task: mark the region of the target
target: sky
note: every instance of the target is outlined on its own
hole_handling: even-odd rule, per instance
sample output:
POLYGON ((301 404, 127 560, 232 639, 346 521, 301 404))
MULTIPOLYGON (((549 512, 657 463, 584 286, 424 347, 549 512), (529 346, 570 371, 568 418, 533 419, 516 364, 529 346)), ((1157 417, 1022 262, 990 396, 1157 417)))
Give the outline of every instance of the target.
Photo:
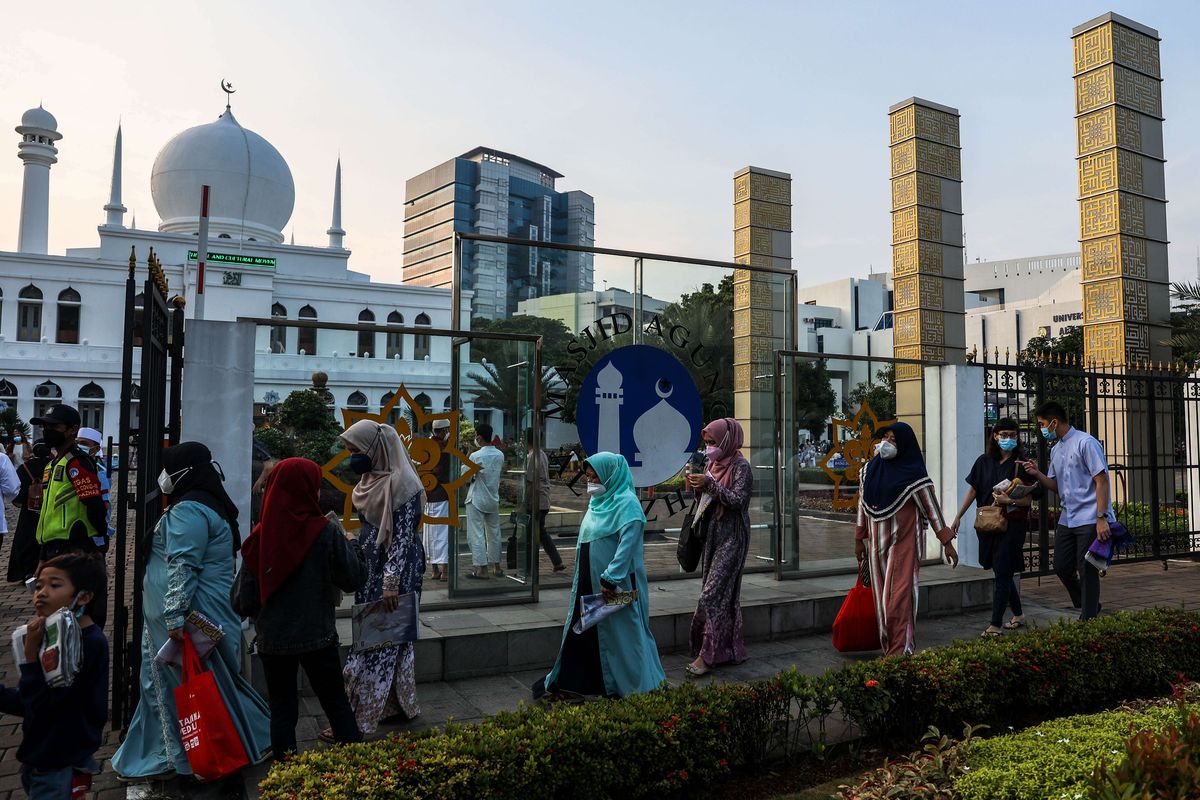
MULTIPOLYGON (((0 58, 0 123, 11 132, 25 109, 42 103, 60 122, 59 162, 51 172, 50 251, 95 245, 108 194, 113 139, 119 119, 124 133, 124 202, 144 229, 158 225, 148 185, 155 154, 175 133, 216 119, 225 106, 219 80, 232 81, 237 120, 271 141, 289 163, 296 185, 296 208, 286 233, 300 244, 326 244, 336 158, 343 162, 343 221, 353 269, 396 283, 401 276, 404 180, 480 144, 512 152, 563 172, 558 189, 582 189, 596 198, 596 245, 724 260, 732 258, 732 176, 746 164, 787 172, 793 176, 793 260, 801 286, 890 268, 887 109, 913 94, 960 109, 967 258, 989 260, 1077 250, 1078 224, 1070 33, 1073 26, 1111 10, 1158 29, 1161 35, 1171 276, 1194 281, 1200 236, 1200 102, 1200 47, 1200 3, 1190 2, 888 2, 522 2, 225 2, 58 2, 52 14, 22 14, 8 26, 0 58)), ((0 249, 16 250, 21 174, 16 133, 10 133, 9 158, 0 162, 0 249)))

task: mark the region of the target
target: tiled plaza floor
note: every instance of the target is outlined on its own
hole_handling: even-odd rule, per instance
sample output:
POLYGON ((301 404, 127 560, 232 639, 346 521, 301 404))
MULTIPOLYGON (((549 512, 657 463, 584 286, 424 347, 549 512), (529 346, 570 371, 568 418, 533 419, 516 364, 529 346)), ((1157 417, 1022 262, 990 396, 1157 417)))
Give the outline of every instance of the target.
MULTIPOLYGON (((385 726, 380 735, 442 724, 449 718, 468 723, 500 710, 512 709, 529 698, 529 686, 544 673, 536 671, 452 681, 419 684, 418 695, 423 711, 421 718, 404 726, 385 726)), ((1104 581, 1101 589, 1106 613, 1159 606, 1191 605, 1200 600, 1200 563, 1172 561, 1167 571, 1157 562, 1116 567, 1104 581)), ((844 656, 833 650, 827 633, 751 644, 748 648, 750 657, 744 664, 715 671, 707 680, 740 681, 764 678, 793 665, 811 674, 866 656, 844 656)), ((1063 589, 1055 578, 1023 580, 1021 587, 1028 617, 1041 624, 1074 615, 1063 589)), ((978 636, 989 620, 985 610, 922 620, 918 628, 918 644, 925 648, 960 638, 978 636)), ((0 800, 22 798, 16 749, 20 741, 20 720, 0 716, 0 800)), ((8 632, 31 615, 28 594, 18 585, 1 584, 0 589, 0 630, 8 632)), ((315 699, 304 698, 298 736, 302 750, 318 746, 317 733, 326 726, 315 699)), ((112 800, 125 797, 125 791, 106 764, 104 773, 97 777, 95 799, 112 800)), ((681 653, 662 658, 670 681, 674 684, 684 681, 683 666, 691 659, 681 653)), ((11 657, 6 646, 0 654, 0 683, 12 686, 17 680, 11 657)), ((110 733, 101 757, 109 758, 117 743, 116 733, 110 733)), ((6 564, 9 537, 4 537, 0 564, 6 564)), ((247 783, 253 783, 263 772, 257 769, 248 776, 247 783)), ((775 586, 786 590, 787 582, 775 586)))

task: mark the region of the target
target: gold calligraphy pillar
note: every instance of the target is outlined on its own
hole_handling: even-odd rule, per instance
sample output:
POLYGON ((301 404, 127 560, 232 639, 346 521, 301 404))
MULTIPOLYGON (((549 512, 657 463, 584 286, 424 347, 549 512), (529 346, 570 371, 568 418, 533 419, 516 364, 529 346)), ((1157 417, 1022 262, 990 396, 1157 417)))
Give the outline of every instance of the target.
MULTIPOLYGON (((769 275, 748 270, 734 270, 734 415, 745 430, 745 454, 749 457, 751 448, 771 447, 774 436, 774 406, 771 376, 774 372, 774 351, 788 348, 791 338, 786 330, 795 313, 779 313, 780 293, 769 275)), ((747 166, 734 175, 734 259, 737 263, 786 269, 791 267, 791 178, 790 174, 747 166)))
POLYGON ((1170 348, 1161 343, 1169 337, 1170 315, 1166 225, 1159 38, 1156 30, 1109 12, 1075 28, 1072 32, 1077 131, 1085 363, 1100 365, 1135 365, 1151 360, 1170 360, 1170 348))
MULTIPOLYGON (((958 110, 914 97, 890 107, 889 115, 892 215, 894 314, 894 357, 963 363, 965 351, 961 172, 958 110)), ((919 365, 896 365, 897 417, 913 426, 920 440, 924 441, 923 367, 919 365)))

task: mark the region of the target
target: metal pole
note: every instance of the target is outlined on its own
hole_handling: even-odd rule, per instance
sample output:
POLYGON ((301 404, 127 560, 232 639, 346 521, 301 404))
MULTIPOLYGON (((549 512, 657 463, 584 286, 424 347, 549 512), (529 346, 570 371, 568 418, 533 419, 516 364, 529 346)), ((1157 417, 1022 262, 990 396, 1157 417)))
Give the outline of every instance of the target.
POLYGON ((127 721, 125 706, 128 698, 131 706, 135 703, 136 684, 127 672, 127 663, 137 663, 136 653, 128 652, 130 646, 126 640, 129 625, 128 610, 125 599, 126 587, 129 491, 128 478, 130 468, 129 453, 133 347, 133 324, 136 283, 134 275, 136 253, 132 248, 126 285, 119 423, 117 492, 116 497, 116 528, 114 562, 114 592, 112 702, 112 726, 114 730, 123 730, 127 721))
POLYGON ((634 262, 634 331, 634 344, 642 344, 642 335, 644 307, 644 272, 643 259, 637 258, 634 262))
POLYGON ((784 464, 783 403, 783 356, 776 351, 775 358, 774 403, 775 471, 774 502, 773 516, 775 526, 773 541, 775 552, 774 576, 777 581, 782 580, 784 551, 783 520, 782 508, 784 495, 785 468, 784 464))
POLYGON ((170 352, 171 358, 171 385, 168 434, 169 444, 173 446, 179 443, 181 434, 181 406, 183 371, 184 335, 184 310, 181 304, 172 310, 172 323, 170 352))
POLYGON ((207 184, 202 186, 201 209, 199 224, 197 258, 198 269, 197 276, 195 319, 204 319, 205 303, 205 264, 207 256, 209 221, 209 210, 210 188, 207 184))

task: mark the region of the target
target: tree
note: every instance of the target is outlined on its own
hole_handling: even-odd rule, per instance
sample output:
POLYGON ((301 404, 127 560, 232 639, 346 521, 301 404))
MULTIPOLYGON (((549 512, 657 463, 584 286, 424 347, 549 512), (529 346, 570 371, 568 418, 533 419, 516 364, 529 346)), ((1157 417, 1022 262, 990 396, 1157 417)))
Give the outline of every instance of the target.
POLYGON ((847 413, 856 413, 864 403, 870 407, 878 420, 884 421, 894 419, 896 405, 895 372, 894 365, 877 371, 874 380, 869 379, 856 385, 846 396, 847 413))
POLYGON ((679 301, 668 306, 660 315, 664 328, 668 325, 682 325, 689 333, 689 343, 703 344, 706 358, 702 368, 698 368, 687 359, 682 359, 702 393, 702 411, 705 421, 733 414, 733 274, 724 277, 716 287, 709 283, 703 283, 697 291, 683 294, 679 301), (715 373, 723 378, 718 389, 713 392, 705 392, 710 382, 704 378, 715 373))
MULTIPOLYGON (((469 374, 475 383, 474 387, 464 389, 476 405, 501 411, 503 415, 503 430, 509 430, 524 421, 513 416, 532 411, 531 402, 532 398, 527 381, 522 381, 532 370, 520 368, 508 368, 492 361, 485 364, 473 365, 469 374)), ((541 377, 541 395, 543 408, 550 387, 552 373, 546 368, 541 377)))
POLYGON ((323 465, 329 459, 342 431, 322 396, 312 389, 292 391, 284 401, 279 412, 279 425, 294 443, 295 454, 323 465))
MULTIPOLYGON (((493 320, 481 319, 472 321, 473 330, 479 332, 532 334, 542 336, 542 363, 544 369, 568 363, 571 359, 566 350, 573 334, 560 320, 526 315, 517 315, 510 318, 493 320)), ((515 343, 497 340, 474 340, 471 346, 473 361, 486 358, 489 362, 498 363, 513 351, 515 343)))
POLYGON ((14 430, 18 431, 24 438, 27 442, 31 441, 31 428, 18 414, 15 406, 8 406, 0 412, 0 429, 7 435, 11 435, 14 430))
POLYGON ((836 396, 826 364, 823 359, 809 362, 800 361, 795 363, 793 371, 795 397, 794 402, 796 424, 798 429, 808 431, 814 439, 820 440, 828 427, 827 422, 836 410, 836 396))
POLYGON ((1171 289, 1172 296, 1180 302, 1176 310, 1172 312, 1171 317, 1173 334, 1169 341, 1172 348, 1172 359, 1193 362, 1200 359, 1200 283, 1173 283, 1171 289))
POLYGON ((1020 363, 1038 366, 1049 366, 1060 361, 1079 365, 1083 364, 1084 351, 1083 344, 1083 326, 1068 326, 1060 337, 1039 336, 1029 339, 1025 349, 1020 355, 1020 363))

